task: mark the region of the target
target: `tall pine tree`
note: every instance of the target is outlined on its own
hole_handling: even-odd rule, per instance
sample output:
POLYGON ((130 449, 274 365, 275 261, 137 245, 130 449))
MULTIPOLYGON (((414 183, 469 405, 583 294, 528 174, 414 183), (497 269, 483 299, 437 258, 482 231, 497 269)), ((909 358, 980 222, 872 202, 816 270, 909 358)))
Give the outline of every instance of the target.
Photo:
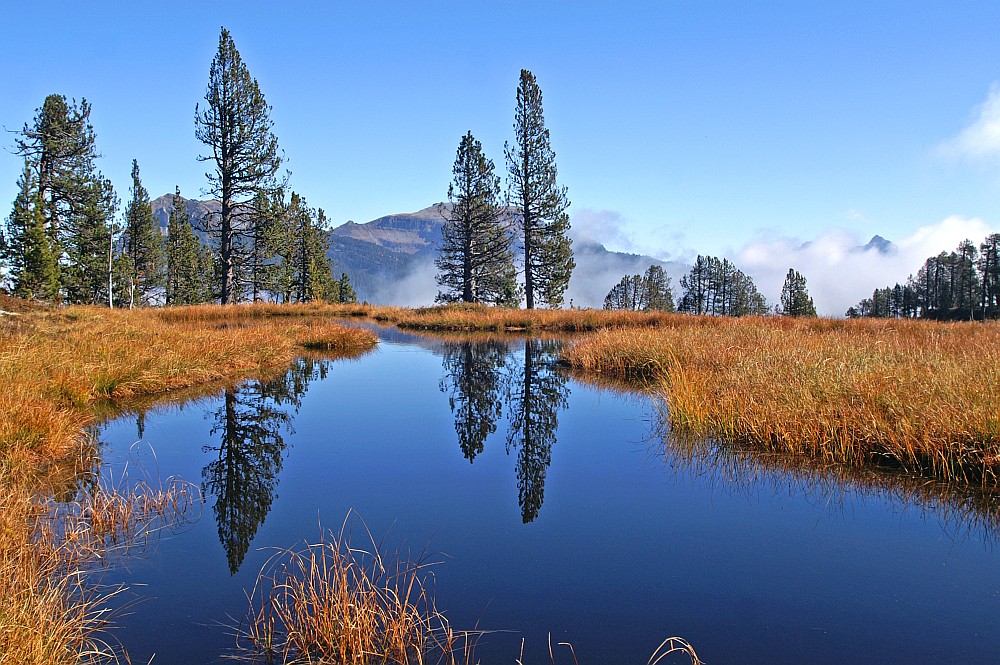
POLYGON ((575 264, 568 232, 570 225, 566 211, 569 205, 566 188, 557 185, 555 157, 544 121, 541 92, 532 73, 522 69, 517 91, 514 128, 515 138, 513 145, 504 145, 509 175, 508 197, 521 233, 524 249, 523 261, 526 308, 534 309, 536 302, 556 308, 561 304, 575 264))
POLYGON ((275 177, 284 158, 279 151, 277 138, 272 131, 271 109, 240 56, 228 31, 222 27, 217 54, 211 64, 204 111, 196 106, 196 137, 210 149, 210 155, 198 157, 200 161, 211 161, 215 168, 207 174, 210 194, 221 202, 221 211, 209 217, 207 231, 215 238, 218 249, 217 261, 220 281, 220 298, 223 305, 238 300, 238 274, 245 268, 240 264, 246 250, 244 243, 251 227, 254 200, 261 190, 272 190, 280 186, 275 177))
POLYGON ((516 307, 520 301, 513 258, 512 237, 500 204, 500 180, 494 173, 494 163, 483 155, 481 143, 470 132, 461 138, 453 168, 453 181, 449 184, 448 197, 451 205, 444 208, 446 216, 442 232, 442 246, 435 262, 438 271, 437 282, 443 289, 436 298, 439 302, 474 302, 516 307))

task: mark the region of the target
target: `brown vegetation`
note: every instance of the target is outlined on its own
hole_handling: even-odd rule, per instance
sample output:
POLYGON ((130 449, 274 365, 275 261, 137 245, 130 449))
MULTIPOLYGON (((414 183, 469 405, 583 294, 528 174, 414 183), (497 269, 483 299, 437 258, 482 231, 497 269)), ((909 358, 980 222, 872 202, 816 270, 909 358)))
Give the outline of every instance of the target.
POLYGON ((679 318, 691 318, 669 313, 598 310, 584 309, 552 310, 542 309, 528 310, 510 309, 471 304, 456 304, 444 306, 421 308, 374 307, 369 315, 381 322, 393 324, 401 328, 432 331, 483 331, 502 332, 507 331, 530 332, 553 331, 578 332, 627 327, 645 327, 667 325, 679 318))
MULTIPOLYGON (((0 616, 0 665, 69 663, 111 655, 112 650, 95 636, 105 618, 101 598, 86 584, 83 570, 108 547, 130 542, 153 515, 176 514, 188 499, 181 485, 91 491, 85 503, 55 504, 46 499, 60 475, 71 478, 92 468, 92 459, 81 460, 84 427, 106 409, 108 404, 224 379, 228 380, 277 369, 308 347, 346 354, 372 349, 377 339, 367 331, 343 327, 315 317, 316 313, 356 315, 357 309, 259 306, 227 307, 204 306, 166 310, 123 311, 92 308, 42 309, 19 306, 20 315, 0 315, 0 496, 0 616)), ((6 312, 19 303, 4 302, 6 312)))
POLYGON ((897 466, 945 480, 996 486, 1000 475, 1000 326, 881 320, 846 321, 775 318, 716 319, 704 317, 681 317, 660 328, 600 331, 581 340, 563 355, 573 367, 646 381, 664 394, 668 423, 677 434, 748 443, 777 452, 809 455, 826 461, 897 466))
POLYGON ((358 665, 373 663, 472 663, 476 633, 457 633, 434 605, 433 584, 426 561, 385 558, 365 527, 368 548, 352 547, 347 529, 350 514, 339 532, 324 535, 317 543, 305 543, 301 548, 279 551, 261 571, 251 597, 251 610, 238 634, 249 642, 251 656, 267 662, 325 662, 358 665))

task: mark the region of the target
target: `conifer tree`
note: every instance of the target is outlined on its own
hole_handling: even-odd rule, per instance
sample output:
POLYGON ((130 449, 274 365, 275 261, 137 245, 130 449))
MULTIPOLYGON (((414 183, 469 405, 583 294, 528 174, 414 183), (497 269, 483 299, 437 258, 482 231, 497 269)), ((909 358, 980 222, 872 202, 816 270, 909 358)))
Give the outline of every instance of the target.
POLYGON ((117 198, 110 183, 96 168, 97 151, 95 135, 89 120, 91 108, 85 99, 78 105, 61 95, 48 95, 31 124, 25 124, 15 143, 15 152, 24 157, 32 176, 36 193, 29 205, 39 213, 50 247, 41 254, 50 252, 59 265, 58 274, 60 298, 72 303, 98 303, 109 293, 112 221, 117 208, 117 198))
POLYGON ((557 185, 555 157, 544 121, 541 92, 531 71, 522 70, 517 91, 514 128, 515 138, 513 145, 504 145, 509 175, 508 199, 514 210, 514 217, 521 233, 524 248, 523 261, 526 307, 532 310, 537 302, 552 307, 560 307, 575 264, 568 232, 570 225, 566 211, 569 206, 566 188, 557 185))
POLYGON ((248 268, 248 277, 252 303, 263 300, 274 279, 274 272, 281 268, 276 264, 275 257, 283 237, 282 217, 286 214, 283 188, 278 188, 271 191, 259 190, 255 197, 249 237, 248 268))
POLYGON ((816 311, 813 301, 808 292, 806 279, 795 270, 790 268, 787 274, 780 296, 781 306, 781 313, 787 316, 800 317, 816 317, 816 311))
POLYGON ((168 219, 167 250, 166 305, 185 305, 201 303, 211 299, 211 292, 208 284, 211 273, 211 258, 207 248, 203 248, 192 228, 180 190, 176 187, 168 219))
POLYGON ((336 302, 343 303, 357 303, 357 296, 355 290, 351 284, 347 273, 343 272, 340 279, 337 283, 337 293, 336 302))
POLYGON ((483 155, 481 143, 469 132, 461 138, 453 168, 453 180, 448 189, 449 206, 445 208, 445 223, 442 229, 442 245, 435 263, 438 270, 437 282, 443 289, 435 299, 440 302, 471 302, 516 307, 520 301, 513 258, 512 239, 508 223, 504 219, 500 203, 500 180, 494 173, 494 163, 483 155))
POLYGON ((113 245, 114 226, 113 222, 119 202, 110 181, 97 174, 83 189, 80 204, 64 227, 68 230, 61 244, 65 259, 65 265, 61 271, 63 292, 66 302, 81 304, 97 304, 108 301, 112 268, 110 261, 113 245))
POLYGON ((147 190, 142 185, 137 161, 133 159, 132 172, 132 197, 126 209, 123 236, 124 252, 127 258, 130 300, 129 306, 151 304, 153 296, 163 285, 163 240, 153 220, 152 208, 147 190))
POLYGON ((689 274, 681 278, 681 286, 683 290, 677 310, 681 312, 695 314, 706 314, 718 316, 729 316, 766 315, 769 311, 766 301, 757 289, 751 278, 738 269, 727 259, 720 259, 713 257, 704 257, 699 255, 689 274))
POLYGON ((221 202, 221 211, 209 218, 206 230, 215 238, 218 248, 217 262, 220 280, 220 297, 223 304, 234 302, 240 297, 237 284, 245 242, 253 212, 253 203, 260 190, 271 191, 280 186, 275 177, 283 158, 279 150, 268 105, 255 79, 251 77, 228 31, 222 27, 217 54, 211 63, 205 110, 195 109, 196 138, 209 147, 210 155, 198 157, 200 161, 212 161, 214 168, 207 176, 212 196, 221 202))
POLYGON ((57 300, 59 285, 59 270, 57 258, 46 230, 41 198, 30 164, 26 159, 25 167, 18 182, 19 192, 14 202, 12 212, 7 220, 4 247, 4 258, 8 269, 14 295, 25 298, 47 301, 57 300))
POLYGON ((654 264, 650 266, 643 275, 624 276, 620 282, 608 292, 604 302, 604 309, 609 310, 674 311, 673 296, 669 279, 662 267, 654 264))

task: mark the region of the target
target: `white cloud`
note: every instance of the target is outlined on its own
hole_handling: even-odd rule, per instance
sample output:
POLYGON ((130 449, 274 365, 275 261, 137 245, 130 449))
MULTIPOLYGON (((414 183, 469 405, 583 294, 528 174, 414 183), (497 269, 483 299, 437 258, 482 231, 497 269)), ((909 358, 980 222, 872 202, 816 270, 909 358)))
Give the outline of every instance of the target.
POLYGON ((629 251, 633 250, 633 240, 625 231, 625 222, 619 212, 608 210, 580 209, 572 213, 570 234, 573 239, 587 240, 607 245, 611 245, 620 250, 629 251))
POLYGON ((994 83, 991 87, 988 97, 983 103, 976 107, 974 120, 954 138, 939 145, 939 153, 944 156, 977 160, 991 160, 1000 157, 1000 83, 994 83))
POLYGON ((789 268, 795 268, 807 278, 809 291, 821 315, 842 316, 847 308, 870 296, 874 289, 904 282, 910 274, 915 274, 929 256, 954 250, 960 241, 970 238, 977 246, 994 229, 980 219, 951 216, 935 224, 921 227, 910 235, 900 239, 894 239, 895 250, 884 254, 874 249, 862 250, 867 241, 848 231, 832 229, 807 244, 796 238, 760 239, 751 241, 732 257, 737 266, 752 277, 760 290, 773 305, 779 302, 781 288, 789 268))

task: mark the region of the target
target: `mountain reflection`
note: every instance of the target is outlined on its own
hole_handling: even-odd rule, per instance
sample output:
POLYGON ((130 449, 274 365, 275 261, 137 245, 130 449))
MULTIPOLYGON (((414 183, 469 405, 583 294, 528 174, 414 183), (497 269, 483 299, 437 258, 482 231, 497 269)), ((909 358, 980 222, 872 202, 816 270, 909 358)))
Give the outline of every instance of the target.
POLYGON ((301 408, 302 397, 311 381, 324 378, 328 371, 328 361, 303 358, 298 360, 285 375, 269 381, 249 381, 237 388, 225 390, 223 404, 212 416, 215 423, 210 434, 220 436, 219 446, 206 446, 204 451, 217 453, 217 457, 202 469, 203 493, 215 497, 214 513, 221 543, 226 552, 231 575, 238 571, 254 536, 267 515, 274 500, 286 445, 282 432, 293 434, 293 415, 301 408))
POLYGON ((569 391, 566 378, 554 368, 560 343, 552 340, 528 339, 523 342, 523 352, 513 352, 507 342, 494 340, 477 340, 445 343, 443 363, 444 375, 440 384, 441 390, 448 394, 450 407, 455 417, 455 429, 463 455, 471 462, 483 451, 487 437, 494 433, 506 401, 508 417, 506 452, 517 451, 516 471, 522 520, 525 524, 536 520, 544 498, 544 485, 558 426, 558 412, 568 407, 569 391))

